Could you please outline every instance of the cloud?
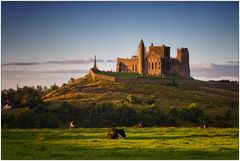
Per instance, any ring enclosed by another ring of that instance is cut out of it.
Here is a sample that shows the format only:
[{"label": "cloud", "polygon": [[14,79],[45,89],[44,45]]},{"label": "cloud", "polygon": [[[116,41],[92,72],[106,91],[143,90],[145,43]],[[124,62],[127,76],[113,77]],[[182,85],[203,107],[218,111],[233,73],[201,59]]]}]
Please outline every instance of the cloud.
[{"label": "cloud", "polygon": [[49,70],[51,71],[40,71],[43,73],[77,73],[75,74],[80,73],[86,73],[89,71],[87,70],[51,70],[53,71]]},{"label": "cloud", "polygon": [[[43,63],[45,64],[88,64],[93,63],[94,59],[90,58],[82,58],[84,59],[79,59],[67,60],[53,61],[49,61]],[[97,59],[97,62],[102,63],[100,62],[105,62],[105,61],[101,59]]]},{"label": "cloud", "polygon": [[191,69],[209,69],[214,68],[215,63],[214,65],[214,63],[209,63],[208,61],[208,63],[194,64],[190,64]]},{"label": "cloud", "polygon": [[43,63],[45,64],[88,64],[93,62],[93,59],[77,59],[75,60],[67,60],[53,61],[49,61]]},{"label": "cloud", "polygon": [[[47,64],[88,64],[93,63],[94,60],[91,58],[84,58],[82,59],[65,60],[57,60],[42,62],[44,63],[38,62],[19,62],[7,63],[1,65],[3,66],[27,66],[32,65]],[[98,63],[109,62],[102,59],[97,59],[97,60]]]},{"label": "cloud", "polygon": [[13,62],[11,63],[6,63],[1,65],[4,66],[24,66],[35,65],[42,64],[38,62]]},{"label": "cloud", "polygon": [[234,64],[239,64],[239,61],[228,61],[225,63]]},{"label": "cloud", "polygon": [[215,77],[213,78],[222,77],[238,77],[238,73],[239,68],[238,64],[233,64],[229,65],[221,64],[208,63],[204,64],[191,64],[190,67],[191,75],[194,77],[203,77],[210,78],[208,79]]},{"label": "cloud", "polygon": [[111,63],[115,63],[116,61],[116,59],[109,59],[105,62]]}]

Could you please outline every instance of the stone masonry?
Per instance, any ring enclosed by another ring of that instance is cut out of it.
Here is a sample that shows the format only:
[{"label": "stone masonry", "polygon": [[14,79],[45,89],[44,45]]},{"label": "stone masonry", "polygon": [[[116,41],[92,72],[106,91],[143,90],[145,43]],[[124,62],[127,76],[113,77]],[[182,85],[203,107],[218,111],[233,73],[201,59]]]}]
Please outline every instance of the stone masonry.
[{"label": "stone masonry", "polygon": [[154,46],[152,42],[150,47],[149,45],[148,51],[147,51],[145,46],[143,40],[141,39],[138,46],[137,55],[132,56],[132,58],[117,58],[117,64],[116,71],[119,72],[126,72],[143,74],[148,76],[167,77],[175,77],[190,78],[189,57],[189,52],[187,48],[178,48],[177,51],[177,57],[175,58],[171,58],[170,55],[170,47],[164,45],[160,46]]}]

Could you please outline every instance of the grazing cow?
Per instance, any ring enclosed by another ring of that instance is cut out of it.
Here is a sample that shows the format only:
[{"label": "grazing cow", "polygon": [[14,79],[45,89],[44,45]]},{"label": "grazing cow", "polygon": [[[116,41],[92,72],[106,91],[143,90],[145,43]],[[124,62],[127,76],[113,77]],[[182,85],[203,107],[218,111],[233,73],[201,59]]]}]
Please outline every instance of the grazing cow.
[{"label": "grazing cow", "polygon": [[71,129],[74,128],[72,129],[76,128],[76,125],[74,121],[71,121],[69,128]]},{"label": "grazing cow", "polygon": [[140,123],[141,124],[137,124],[133,127],[139,128],[143,128],[144,126],[144,125]]},{"label": "grazing cow", "polygon": [[118,139],[119,137],[120,134],[122,138],[125,138],[126,136],[125,131],[123,129],[119,129],[119,130],[115,128],[113,128],[109,130],[107,134],[107,138],[110,139]]},{"label": "grazing cow", "polygon": [[197,127],[198,129],[201,128],[207,128],[207,125],[205,124],[202,125]]}]

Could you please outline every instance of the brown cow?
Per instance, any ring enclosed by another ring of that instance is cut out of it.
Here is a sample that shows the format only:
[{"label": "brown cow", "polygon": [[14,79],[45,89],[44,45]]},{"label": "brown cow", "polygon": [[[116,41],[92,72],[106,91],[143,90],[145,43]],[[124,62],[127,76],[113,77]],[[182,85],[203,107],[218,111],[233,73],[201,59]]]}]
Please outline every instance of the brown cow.
[{"label": "brown cow", "polygon": [[109,130],[107,134],[107,138],[110,139],[118,139],[119,137],[120,134],[123,139],[126,137],[125,131],[123,129],[119,129],[119,130],[115,128],[113,128]]},{"label": "brown cow", "polygon": [[137,124],[133,127],[139,128],[143,128],[144,126],[144,125],[140,123],[138,124]]}]

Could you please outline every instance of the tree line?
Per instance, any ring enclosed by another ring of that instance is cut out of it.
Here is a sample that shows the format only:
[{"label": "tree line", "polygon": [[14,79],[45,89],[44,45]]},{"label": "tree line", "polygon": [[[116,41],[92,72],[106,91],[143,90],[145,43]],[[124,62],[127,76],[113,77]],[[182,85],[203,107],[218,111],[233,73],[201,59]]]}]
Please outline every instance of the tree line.
[{"label": "tree line", "polygon": [[[145,106],[140,109],[136,109],[132,106],[124,104],[116,104],[109,102],[96,103],[94,102],[82,105],[81,107],[76,107],[66,102],[58,103],[39,104],[33,108],[29,109],[22,110],[16,113],[9,113],[2,116],[2,128],[56,128],[63,127],[67,128],[70,122],[73,121],[77,124],[78,127],[111,127],[126,126],[131,127],[138,123],[141,123],[148,127],[157,126],[184,126],[183,122],[196,126],[204,124],[225,127],[231,126],[227,123],[227,120],[215,120],[204,115],[204,111],[195,104],[192,104],[187,107],[183,108],[179,110],[174,107],[169,108],[168,112],[164,112],[160,107],[152,106]],[[219,121],[224,121],[224,124],[220,123]]]}]

